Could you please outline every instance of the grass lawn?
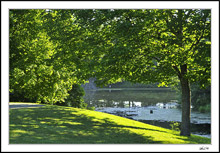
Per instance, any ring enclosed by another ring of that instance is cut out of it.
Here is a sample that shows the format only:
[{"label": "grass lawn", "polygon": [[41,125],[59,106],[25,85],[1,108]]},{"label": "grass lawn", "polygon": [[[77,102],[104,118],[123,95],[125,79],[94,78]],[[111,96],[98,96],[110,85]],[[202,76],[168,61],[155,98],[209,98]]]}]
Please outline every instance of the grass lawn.
[{"label": "grass lawn", "polygon": [[178,132],[163,128],[147,124],[117,116],[99,112],[87,110],[68,107],[46,105],[42,107],[30,108],[10,109],[10,117],[9,115],[10,123],[10,144],[211,144],[211,139],[193,135],[190,137],[184,136],[180,136]]}]

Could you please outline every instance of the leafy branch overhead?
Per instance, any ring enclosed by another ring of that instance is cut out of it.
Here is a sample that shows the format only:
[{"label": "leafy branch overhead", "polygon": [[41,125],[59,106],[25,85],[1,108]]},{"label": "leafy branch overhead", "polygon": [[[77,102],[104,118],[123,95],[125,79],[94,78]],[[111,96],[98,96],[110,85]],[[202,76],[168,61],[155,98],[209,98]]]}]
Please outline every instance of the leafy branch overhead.
[{"label": "leafy branch overhead", "polygon": [[[210,10],[156,10],[79,10],[73,11],[77,19],[78,23],[86,27],[92,34],[94,41],[87,40],[88,45],[93,47],[92,52],[96,60],[100,65],[104,65],[97,70],[100,74],[100,80],[113,80],[112,78],[116,78],[120,77],[130,81],[145,83],[149,81],[154,82],[166,82],[166,84],[172,83],[172,76],[181,76],[181,65],[187,64],[187,73],[183,75],[193,82],[199,81],[202,86],[206,86],[211,83],[210,76],[210,55],[211,39],[210,34],[211,26],[210,22],[211,18]],[[105,77],[102,76],[106,73]]]},{"label": "leafy branch overhead", "polygon": [[[92,75],[97,77],[97,79],[107,83],[116,81],[120,78],[135,82],[164,82],[168,84],[173,82],[170,76],[181,75],[181,65],[187,64],[188,70],[185,76],[193,82],[199,81],[203,87],[210,83],[210,66],[210,48],[211,44],[210,31],[210,10],[197,10],[193,9],[187,10],[112,10],[10,10],[10,80],[14,82],[10,84],[12,88],[17,88],[18,83],[23,89],[39,89],[39,86],[48,84],[52,91],[57,90],[55,86],[66,87],[75,82],[82,82]],[[49,78],[44,80],[41,78]]]}]

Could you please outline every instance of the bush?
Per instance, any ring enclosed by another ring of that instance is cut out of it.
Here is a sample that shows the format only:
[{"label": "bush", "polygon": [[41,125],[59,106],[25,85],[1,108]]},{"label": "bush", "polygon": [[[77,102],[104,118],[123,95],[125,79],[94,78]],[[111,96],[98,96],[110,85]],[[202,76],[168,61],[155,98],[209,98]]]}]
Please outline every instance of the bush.
[{"label": "bush", "polygon": [[198,112],[204,113],[212,111],[211,110],[211,105],[209,103],[208,105],[202,106],[200,106],[198,110],[200,111]]},{"label": "bush", "polygon": [[176,131],[180,131],[180,123],[172,121],[171,120],[170,126],[172,130]]},{"label": "bush", "polygon": [[201,89],[198,84],[192,84],[191,87],[191,95],[192,95],[191,99],[193,107],[193,109],[202,113],[210,112],[211,110],[211,87],[207,87],[206,89]]},{"label": "bush", "polygon": [[78,108],[86,108],[87,106],[87,105],[84,101],[83,97],[85,94],[84,90],[80,85],[76,84],[75,83],[72,87],[72,89],[68,92],[69,94],[68,98],[65,101],[65,105]]},{"label": "bush", "polygon": [[88,110],[95,110],[95,107],[93,106],[91,107],[87,107]]},{"label": "bush", "polygon": [[9,92],[9,101],[12,102],[36,102],[36,98],[31,98],[33,99],[27,98],[25,97],[25,93],[24,92],[18,93],[20,92]]}]

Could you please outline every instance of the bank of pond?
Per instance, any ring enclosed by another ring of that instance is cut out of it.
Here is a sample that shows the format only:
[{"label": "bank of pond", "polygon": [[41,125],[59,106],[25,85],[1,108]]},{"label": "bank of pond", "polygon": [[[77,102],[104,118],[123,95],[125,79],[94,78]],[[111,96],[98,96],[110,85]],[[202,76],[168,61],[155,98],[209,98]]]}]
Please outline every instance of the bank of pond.
[{"label": "bank of pond", "polygon": [[[84,98],[89,107],[95,107],[97,111],[113,114],[119,116],[124,117],[143,122],[159,126],[166,128],[173,128],[174,123],[177,130],[181,123],[181,114],[182,116],[179,100],[179,96],[175,91],[168,88],[123,88],[103,88],[105,89],[91,90],[87,90]],[[192,109],[191,114],[191,128],[193,133],[196,134],[201,135],[205,137],[211,137],[211,113],[201,113]]]},{"label": "bank of pond", "polygon": [[84,109],[53,105],[46,105],[42,107],[11,109],[9,118],[10,123],[9,130],[9,144],[211,144],[211,139],[194,135],[188,136],[180,136],[180,132],[144,123],[126,118],[106,113]]}]

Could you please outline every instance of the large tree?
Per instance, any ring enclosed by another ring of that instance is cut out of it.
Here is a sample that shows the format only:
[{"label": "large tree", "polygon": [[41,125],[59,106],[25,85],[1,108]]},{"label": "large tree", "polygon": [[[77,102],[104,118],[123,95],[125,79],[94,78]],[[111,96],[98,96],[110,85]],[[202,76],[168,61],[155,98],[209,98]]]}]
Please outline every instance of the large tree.
[{"label": "large tree", "polygon": [[181,135],[190,135],[190,111],[191,107],[190,82],[199,82],[201,87],[205,87],[211,83],[211,64],[210,60],[211,48],[211,14],[210,10],[193,9],[183,10],[172,10],[150,9],[148,10],[77,10],[73,11],[78,23],[81,24],[89,30],[93,35],[91,36],[93,41],[87,40],[90,47],[93,46],[94,59],[90,63],[94,69],[95,75],[99,83],[103,84],[113,82],[120,78],[130,81],[143,83],[154,82],[159,82],[163,85],[166,85],[176,83],[176,78],[178,79],[181,85],[182,97],[182,114]]},{"label": "large tree", "polygon": [[72,12],[61,10],[35,10],[29,9],[31,10],[10,10],[10,32],[9,36],[10,46],[10,53],[9,57],[10,61],[10,69],[9,74],[10,84],[10,91],[16,95],[20,95],[30,100],[48,103],[64,102],[68,95],[68,91],[71,90],[73,84],[80,84],[84,82],[86,74],[84,71],[87,64],[86,59],[86,51],[78,48],[82,45],[82,38],[85,33],[85,29],[80,30],[80,28],[77,24],[73,24],[74,18],[71,13]]}]

